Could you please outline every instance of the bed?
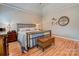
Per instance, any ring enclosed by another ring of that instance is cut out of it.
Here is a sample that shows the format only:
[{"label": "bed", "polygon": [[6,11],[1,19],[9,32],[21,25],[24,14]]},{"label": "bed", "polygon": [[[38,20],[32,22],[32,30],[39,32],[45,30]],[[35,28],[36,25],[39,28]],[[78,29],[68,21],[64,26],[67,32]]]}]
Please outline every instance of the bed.
[{"label": "bed", "polygon": [[18,40],[22,46],[23,47],[27,50],[30,50],[28,49],[32,48],[37,45],[37,39],[43,37],[47,36],[51,36],[51,31],[50,30],[46,30],[42,31],[43,30],[37,30],[36,28],[36,24],[23,24],[19,23],[18,25],[17,23],[17,28],[18,36]]}]

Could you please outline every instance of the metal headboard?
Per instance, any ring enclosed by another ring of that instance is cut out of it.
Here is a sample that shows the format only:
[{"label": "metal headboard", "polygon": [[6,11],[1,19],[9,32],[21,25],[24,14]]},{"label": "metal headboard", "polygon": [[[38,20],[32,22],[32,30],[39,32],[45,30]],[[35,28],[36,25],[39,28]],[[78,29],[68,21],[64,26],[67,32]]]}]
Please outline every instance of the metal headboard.
[{"label": "metal headboard", "polygon": [[28,24],[18,23],[17,26],[17,31],[19,31],[19,28],[27,28],[36,27],[36,24]]}]

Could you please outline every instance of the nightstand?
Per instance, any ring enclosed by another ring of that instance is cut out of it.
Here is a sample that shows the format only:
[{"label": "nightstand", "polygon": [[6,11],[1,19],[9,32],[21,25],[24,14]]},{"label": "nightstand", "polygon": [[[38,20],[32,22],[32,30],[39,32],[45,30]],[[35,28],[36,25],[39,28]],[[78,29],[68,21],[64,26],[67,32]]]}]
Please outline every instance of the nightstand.
[{"label": "nightstand", "polygon": [[8,43],[12,42],[17,41],[17,35],[16,31],[10,31],[7,33],[7,37]]}]

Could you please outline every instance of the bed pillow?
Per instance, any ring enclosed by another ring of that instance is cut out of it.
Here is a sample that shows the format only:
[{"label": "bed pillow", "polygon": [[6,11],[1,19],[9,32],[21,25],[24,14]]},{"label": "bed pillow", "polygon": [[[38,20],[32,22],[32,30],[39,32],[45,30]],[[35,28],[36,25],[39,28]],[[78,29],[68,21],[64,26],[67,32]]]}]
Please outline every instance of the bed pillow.
[{"label": "bed pillow", "polygon": [[35,31],[37,29],[33,27],[34,28],[30,28],[29,27],[30,31]]},{"label": "bed pillow", "polygon": [[19,31],[34,31],[38,30],[34,27],[30,27],[32,28],[20,28]]},{"label": "bed pillow", "polygon": [[20,28],[19,31],[30,31],[30,29],[28,28]]}]

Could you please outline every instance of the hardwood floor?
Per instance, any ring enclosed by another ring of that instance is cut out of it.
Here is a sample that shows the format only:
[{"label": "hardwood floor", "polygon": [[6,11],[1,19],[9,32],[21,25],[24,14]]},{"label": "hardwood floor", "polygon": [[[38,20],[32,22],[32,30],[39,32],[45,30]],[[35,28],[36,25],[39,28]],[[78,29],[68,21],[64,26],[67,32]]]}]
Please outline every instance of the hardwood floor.
[{"label": "hardwood floor", "polygon": [[39,48],[35,47],[29,50],[30,51],[25,54],[21,53],[21,51],[20,46],[18,42],[9,43],[9,54],[13,56],[79,56],[79,42],[78,41],[74,41],[70,40],[57,37],[55,39],[55,45],[53,45],[49,47],[46,49],[45,50],[43,53],[42,50]]}]

